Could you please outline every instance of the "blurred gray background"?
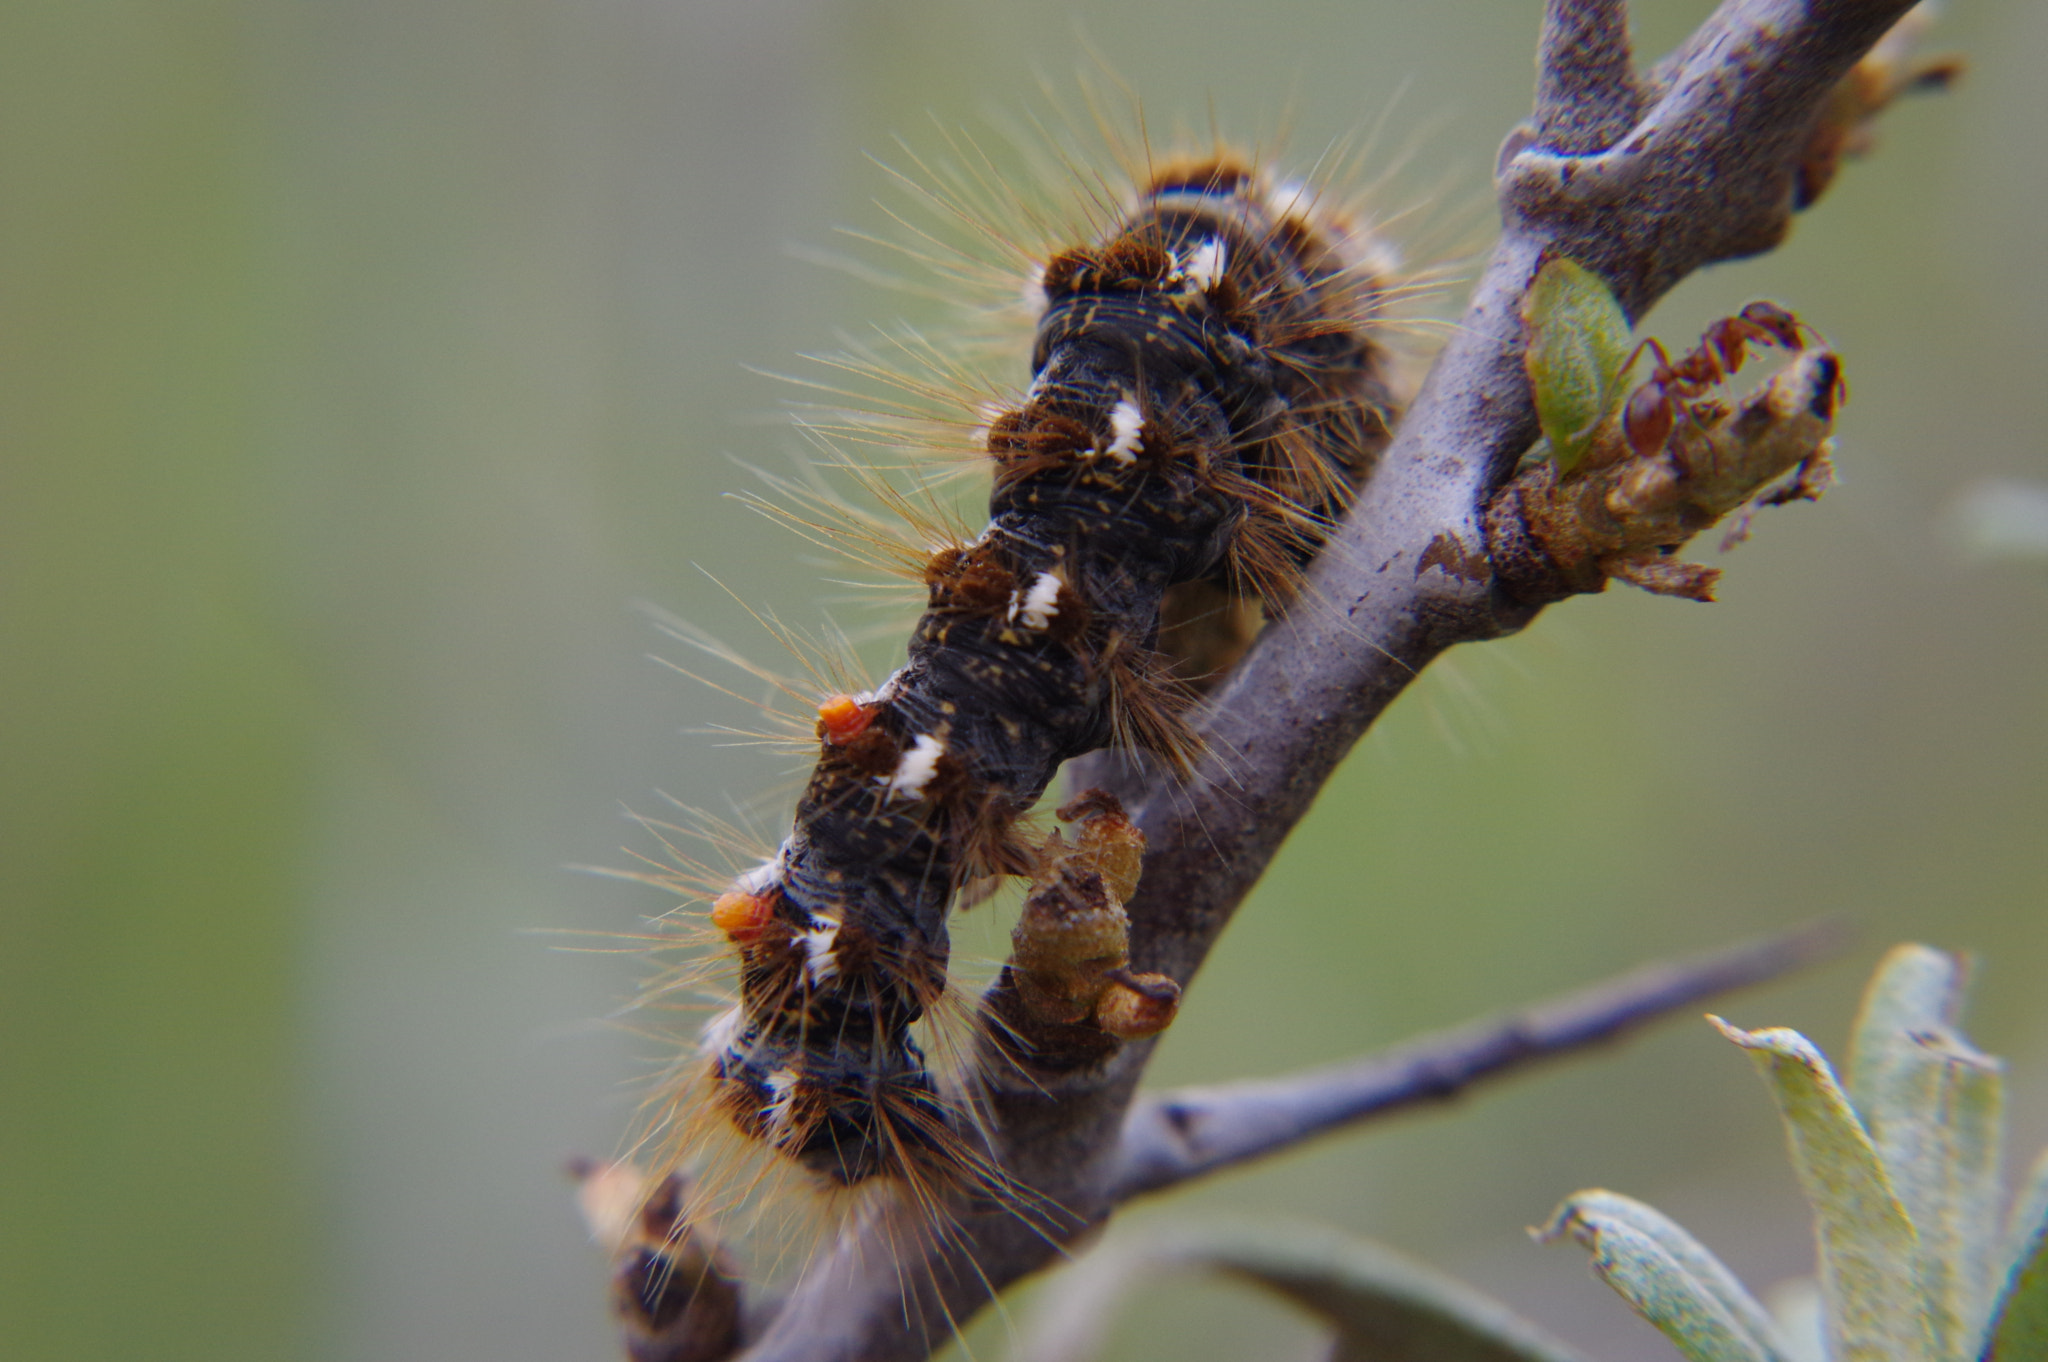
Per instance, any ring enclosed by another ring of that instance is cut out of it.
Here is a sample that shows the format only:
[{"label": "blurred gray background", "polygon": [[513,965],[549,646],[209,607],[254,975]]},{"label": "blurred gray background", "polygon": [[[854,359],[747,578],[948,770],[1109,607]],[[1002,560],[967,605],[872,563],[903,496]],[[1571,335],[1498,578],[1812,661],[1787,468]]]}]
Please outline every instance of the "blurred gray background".
[{"label": "blurred gray background", "polygon": [[[1495,146],[1529,104],[1535,1],[998,4],[925,0],[13,1],[0,15],[0,1355],[30,1359],[608,1359],[601,1262],[574,1218],[561,1160],[616,1149],[658,1050],[609,1020],[643,969],[630,955],[562,952],[555,929],[632,933],[666,898],[571,870],[655,848],[620,812],[754,796],[787,771],[684,730],[744,714],[645,658],[679,653],[633,605],[653,601],[777,662],[777,648],[696,565],[797,625],[823,619],[821,573],[802,544],[721,498],[799,445],[777,414],[791,390],[753,372],[923,305],[798,258],[888,226],[876,154],[1057,100],[1096,53],[1141,95],[1148,115],[1269,136],[1288,119],[1296,158],[1388,115],[1387,147],[1419,151],[1396,193],[1435,197],[1434,219],[1484,223]],[[1971,562],[1948,533],[1950,506],[1983,477],[2048,478],[2048,282],[2037,247],[2048,204],[2048,6],[1956,3],[1937,36],[1974,67],[1955,93],[1905,106],[1777,255],[1695,278],[1649,319],[1673,343],[1759,294],[1791,303],[1841,347],[1853,393],[1839,431],[1843,484],[1821,505],[1766,514],[1711,608],[1616,591],[1551,610],[1527,635],[1446,658],[1360,747],[1200,979],[1152,1074],[1160,1083],[1228,1078],[1349,1054],[1630,966],[1830,911],[1857,921],[1856,957],[1727,1005],[1738,1022],[1794,1024],[1839,1049],[1859,981],[1883,944],[1908,937],[1983,954],[1974,1036],[2012,1059],[2013,1125],[2028,1157],[2048,1131],[2048,568]],[[1131,1217],[1288,1216],[1340,1223],[1471,1277],[1604,1358],[1668,1356],[1566,1249],[1535,1249],[1521,1232],[1574,1187],[1602,1183],[1663,1204],[1759,1285],[1805,1269],[1807,1234],[1768,1101],[1745,1061],[1685,1019],[1644,1040],[1226,1178]],[[1144,1292],[1114,1340],[1118,1358],[1308,1356],[1314,1329],[1239,1290],[1174,1283]],[[1636,5],[1639,48],[1662,52],[1709,8],[1667,0]],[[1001,1319],[976,1333],[975,1356],[1002,1356]]]}]

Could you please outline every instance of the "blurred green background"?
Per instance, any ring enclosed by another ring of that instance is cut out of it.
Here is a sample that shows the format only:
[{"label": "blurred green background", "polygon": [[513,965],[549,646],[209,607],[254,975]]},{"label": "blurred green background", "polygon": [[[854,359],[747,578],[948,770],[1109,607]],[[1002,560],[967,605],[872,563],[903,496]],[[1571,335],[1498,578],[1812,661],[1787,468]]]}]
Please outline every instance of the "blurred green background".
[{"label": "blurred green background", "polygon": [[[1536,2],[994,5],[920,0],[14,1],[0,8],[0,1282],[0,1355],[30,1359],[608,1359],[600,1257],[583,1241],[559,1163],[616,1148],[656,1052],[608,1020],[641,971],[630,956],[564,953],[544,929],[631,932],[662,896],[570,870],[652,845],[619,811],[751,796],[786,773],[683,729],[742,715],[644,656],[678,653],[632,605],[652,601],[774,660],[777,649],[695,565],[799,625],[821,618],[819,570],[797,542],[720,497],[797,446],[777,412],[790,390],[753,372],[920,305],[796,258],[846,226],[880,232],[890,139],[1042,105],[1098,53],[1142,95],[1148,115],[1271,134],[1288,110],[1299,159],[1383,116],[1437,217],[1483,222],[1494,147],[1527,106]],[[1857,983],[1882,944],[1908,936],[1983,953],[1974,1034],[2010,1059],[2022,1152],[2048,1136],[2048,570],[1968,562],[1944,531],[1952,502],[1980,477],[2048,477],[2048,282],[2037,247],[2048,204],[2048,6],[1957,3],[1938,35],[1974,65],[1960,89],[1895,111],[1878,159],[1853,166],[1779,254],[1692,280],[1650,320],[1671,341],[1760,294],[1793,303],[1845,352],[1853,396],[1839,432],[1844,481],[1823,505],[1766,514],[1711,609],[1617,591],[1552,610],[1525,636],[1447,658],[1361,747],[1197,984],[1153,1076],[1220,1080],[1348,1054],[1629,966],[1833,910],[1859,923],[1857,957],[1728,1005],[1742,1023],[1789,1022],[1839,1046]],[[1809,1246],[1768,1103],[1747,1066],[1701,1025],[1680,1020],[1648,1039],[1224,1179],[1139,1216],[1246,1214],[1336,1221],[1470,1276],[1602,1357],[1669,1355],[1562,1250],[1536,1250],[1520,1232],[1573,1187],[1603,1183],[1663,1204],[1759,1284],[1803,1270]],[[1121,1358],[1311,1356],[1314,1330],[1245,1294],[1178,1284],[1147,1291],[1115,1339]],[[1638,3],[1640,48],[1663,51],[1709,7]],[[977,1356],[1002,1354],[1002,1320],[978,1333]]]}]

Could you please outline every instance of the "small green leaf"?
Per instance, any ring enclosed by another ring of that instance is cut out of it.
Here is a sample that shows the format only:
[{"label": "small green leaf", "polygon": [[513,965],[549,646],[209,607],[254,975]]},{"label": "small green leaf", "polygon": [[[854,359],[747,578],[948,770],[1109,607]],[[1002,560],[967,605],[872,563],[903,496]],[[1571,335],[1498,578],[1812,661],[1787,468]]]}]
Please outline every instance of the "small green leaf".
[{"label": "small green leaf", "polygon": [[1854,1033],[1848,1081],[1855,1106],[1881,1156],[1886,1172],[1918,1234],[1921,1276],[1936,1356],[1954,1362],[1972,1362],[1989,1307],[1997,1232],[2003,1115],[2002,1065],[1970,1047],[1956,1029],[1968,972],[1959,958],[1910,943],[1889,952],[1867,990]]},{"label": "small green leaf", "polygon": [[2041,1362],[2048,1357],[2048,1151],[2036,1163],[2015,1207],[2009,1240],[2011,1249],[2003,1287],[1986,1333],[1982,1356],[1985,1362]]},{"label": "small green leaf", "polygon": [[1539,421],[1561,476],[1570,472],[1583,457],[1597,427],[1618,402],[1623,371],[1631,352],[1629,324],[1612,292],[1601,278],[1566,258],[1552,257],[1543,263],[1523,303],[1523,317],[1530,336],[1524,363],[1533,388]]},{"label": "small green leaf", "polygon": [[1932,1346],[1922,1308],[1917,1235],[1888,1178],[1876,1148],[1819,1050],[1797,1032],[1780,1028],[1751,1033],[1709,1017],[1728,1039],[1749,1051],[1778,1103],[1799,1177],[1816,1218],[1821,1283],[1830,1321],[1830,1356],[1837,1362],[1932,1362]]},{"label": "small green leaf", "polygon": [[1537,1237],[1549,1243],[1566,1234],[1593,1253],[1593,1269],[1639,1313],[1666,1334],[1694,1362],[1783,1362],[1790,1354],[1766,1312],[1713,1254],[1673,1221],[1646,1204],[1617,1193],[1596,1189],[1576,1193],[1562,1204]]}]

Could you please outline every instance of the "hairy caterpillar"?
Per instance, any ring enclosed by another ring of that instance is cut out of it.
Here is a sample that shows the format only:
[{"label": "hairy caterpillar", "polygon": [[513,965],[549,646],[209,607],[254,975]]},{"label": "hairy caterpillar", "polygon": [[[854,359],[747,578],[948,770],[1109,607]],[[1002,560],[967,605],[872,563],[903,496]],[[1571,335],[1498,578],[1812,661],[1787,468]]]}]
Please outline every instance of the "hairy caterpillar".
[{"label": "hairy caterpillar", "polygon": [[[986,529],[932,553],[917,570],[928,597],[900,668],[873,690],[828,696],[817,708],[818,757],[780,848],[716,895],[709,922],[737,960],[737,1001],[703,1028],[693,1079],[666,1100],[657,1122],[681,1130],[684,1153],[728,1135],[831,1188],[894,1180],[920,1192],[1008,1191],[974,1139],[971,1082],[935,1073],[911,1029],[947,998],[948,913],[963,886],[994,876],[1033,876],[1040,918],[1098,946],[1121,939],[1121,901],[1135,876],[1137,842],[1111,800],[1075,804],[1076,844],[1031,835],[1024,820],[1066,760],[1108,747],[1137,748],[1184,769],[1197,747],[1183,719],[1191,677],[1226,662],[1234,644],[1200,623],[1221,601],[1289,599],[1300,571],[1386,441],[1394,400],[1382,322],[1393,287],[1374,240],[1300,184],[1277,182],[1248,160],[1218,152],[1146,167],[1127,202],[1085,240],[1040,258],[1032,285],[1038,313],[1027,389],[980,416],[979,446],[994,473]],[[1109,1036],[1149,1034],[1171,1017],[1170,983],[1129,974],[1111,957],[1108,967],[1078,972],[1053,959],[1024,989],[1046,1026],[1009,1028],[1027,1052],[1035,1033],[1080,1024]]]}]

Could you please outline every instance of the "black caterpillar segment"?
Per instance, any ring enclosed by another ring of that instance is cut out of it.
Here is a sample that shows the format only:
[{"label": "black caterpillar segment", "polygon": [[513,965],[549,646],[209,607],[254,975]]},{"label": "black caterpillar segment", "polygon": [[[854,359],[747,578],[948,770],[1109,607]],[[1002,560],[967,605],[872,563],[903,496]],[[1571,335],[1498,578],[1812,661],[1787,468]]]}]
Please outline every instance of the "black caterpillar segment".
[{"label": "black caterpillar segment", "polygon": [[711,919],[740,953],[740,999],[703,1036],[715,1108],[743,1133],[839,1186],[895,1174],[929,1186],[986,1184],[961,1095],[940,1087],[910,1031],[946,994],[949,906],[969,880],[1032,872],[1038,851],[1018,826],[1067,759],[1116,744],[1146,747],[1181,765],[1194,753],[1159,643],[1163,605],[1197,583],[1281,601],[1387,436],[1386,355],[1370,333],[1383,292],[1354,234],[1316,211],[1303,190],[1273,188],[1243,163],[1213,158],[1160,170],[1127,216],[1097,242],[1053,255],[1037,280],[1045,301],[1023,399],[988,419],[984,446],[995,467],[988,526],[973,542],[940,550],[924,568],[929,600],[902,667],[871,693],[831,697],[819,710],[820,755],[779,852],[717,900]]}]

